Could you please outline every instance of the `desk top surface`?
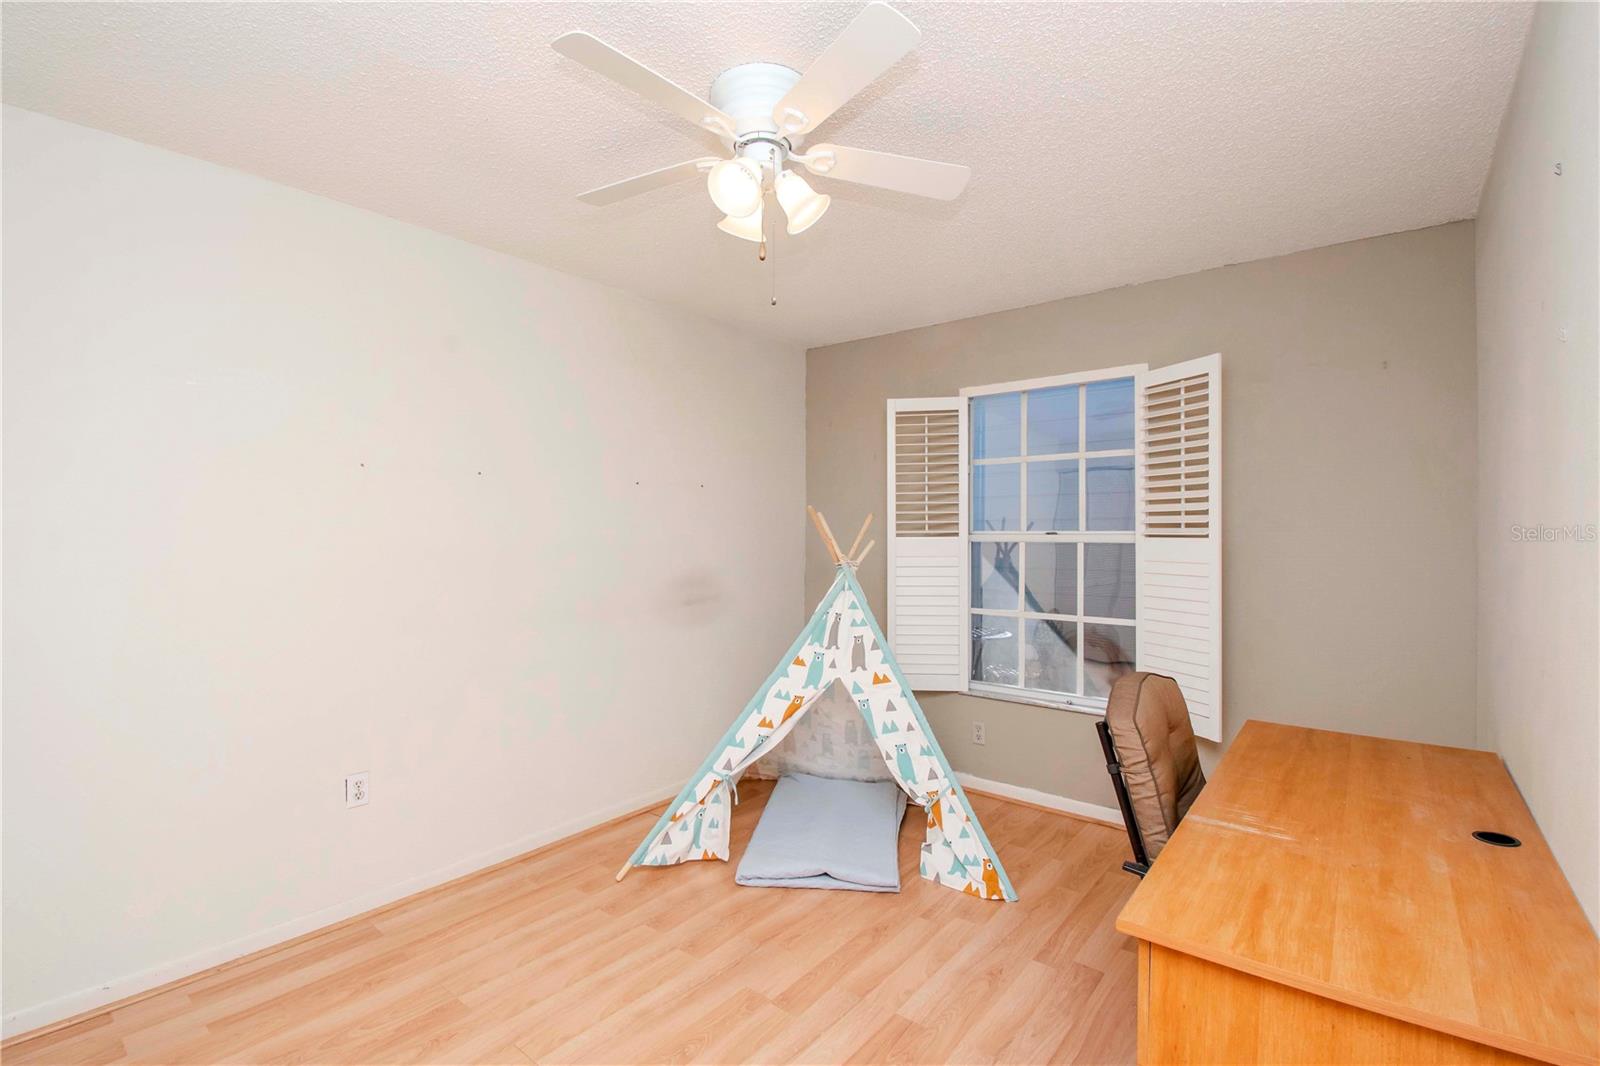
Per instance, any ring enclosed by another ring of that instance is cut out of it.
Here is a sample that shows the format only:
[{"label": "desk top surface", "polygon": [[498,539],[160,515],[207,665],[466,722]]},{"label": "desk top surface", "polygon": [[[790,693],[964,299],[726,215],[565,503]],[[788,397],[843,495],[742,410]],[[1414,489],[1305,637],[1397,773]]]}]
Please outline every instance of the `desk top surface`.
[{"label": "desk top surface", "polygon": [[[1600,1058],[1600,944],[1500,759],[1495,754],[1250,721],[1241,730],[1199,798],[1118,918],[1118,931],[1197,957],[1406,1021],[1546,1061],[1592,1063]],[[1471,838],[1474,830],[1496,830],[1522,839],[1521,848],[1495,847]]]}]

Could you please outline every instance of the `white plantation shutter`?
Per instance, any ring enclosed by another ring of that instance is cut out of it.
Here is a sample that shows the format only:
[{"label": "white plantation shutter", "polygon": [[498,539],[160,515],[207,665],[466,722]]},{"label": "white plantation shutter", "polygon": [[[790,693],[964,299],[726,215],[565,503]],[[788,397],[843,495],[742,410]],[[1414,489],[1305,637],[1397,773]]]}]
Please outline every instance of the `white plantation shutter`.
[{"label": "white plantation shutter", "polygon": [[920,690],[966,691],[965,610],[963,600],[963,554],[965,550],[966,436],[965,401],[958,397],[888,400],[888,640],[910,687]]},{"label": "white plantation shutter", "polygon": [[1222,694],[1220,476],[1220,355],[1213,355],[1144,372],[1139,381],[1137,452],[1138,520],[1137,668],[1174,677],[1186,697],[1195,735],[1219,741]]}]

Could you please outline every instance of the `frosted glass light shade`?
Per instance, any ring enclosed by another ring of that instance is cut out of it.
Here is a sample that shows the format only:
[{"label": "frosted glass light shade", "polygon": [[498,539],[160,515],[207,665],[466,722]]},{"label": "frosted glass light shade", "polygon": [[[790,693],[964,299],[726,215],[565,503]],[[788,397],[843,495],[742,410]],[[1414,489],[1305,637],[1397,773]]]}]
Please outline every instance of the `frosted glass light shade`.
[{"label": "frosted glass light shade", "polygon": [[718,223],[717,228],[721,231],[748,241],[759,242],[763,239],[763,211],[759,203],[754,213],[742,218],[726,217]]},{"label": "frosted glass light shade", "polygon": [[822,217],[831,202],[831,196],[816,193],[803,178],[791,171],[783,171],[775,182],[776,195],[788,219],[787,232],[791,235],[802,233]]},{"label": "frosted glass light shade", "polygon": [[717,208],[732,218],[744,218],[759,210],[763,194],[761,167],[749,159],[737,158],[720,161],[711,168],[707,181],[709,194]]}]

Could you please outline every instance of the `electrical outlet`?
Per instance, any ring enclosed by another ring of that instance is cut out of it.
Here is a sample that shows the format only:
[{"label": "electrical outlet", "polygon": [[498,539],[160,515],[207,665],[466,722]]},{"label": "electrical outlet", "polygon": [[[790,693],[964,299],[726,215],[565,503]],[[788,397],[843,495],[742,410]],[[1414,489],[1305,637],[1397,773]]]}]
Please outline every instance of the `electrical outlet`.
[{"label": "electrical outlet", "polygon": [[972,743],[976,745],[986,745],[986,732],[984,723],[980,722],[973,722],[972,727]]},{"label": "electrical outlet", "polygon": [[366,805],[370,798],[369,772],[364,771],[360,773],[349,775],[345,779],[345,803],[347,808],[351,808]]}]

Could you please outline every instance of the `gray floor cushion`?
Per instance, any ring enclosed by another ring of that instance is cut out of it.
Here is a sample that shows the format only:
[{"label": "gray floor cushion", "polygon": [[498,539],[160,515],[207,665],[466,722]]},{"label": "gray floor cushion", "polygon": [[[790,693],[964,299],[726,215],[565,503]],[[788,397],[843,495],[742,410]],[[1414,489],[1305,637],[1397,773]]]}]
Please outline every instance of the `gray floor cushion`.
[{"label": "gray floor cushion", "polygon": [[898,834],[907,803],[905,794],[893,781],[871,782],[832,779],[792,773],[779,778],[737,870],[736,880],[739,885],[762,887],[821,888],[884,892],[899,892]]}]

